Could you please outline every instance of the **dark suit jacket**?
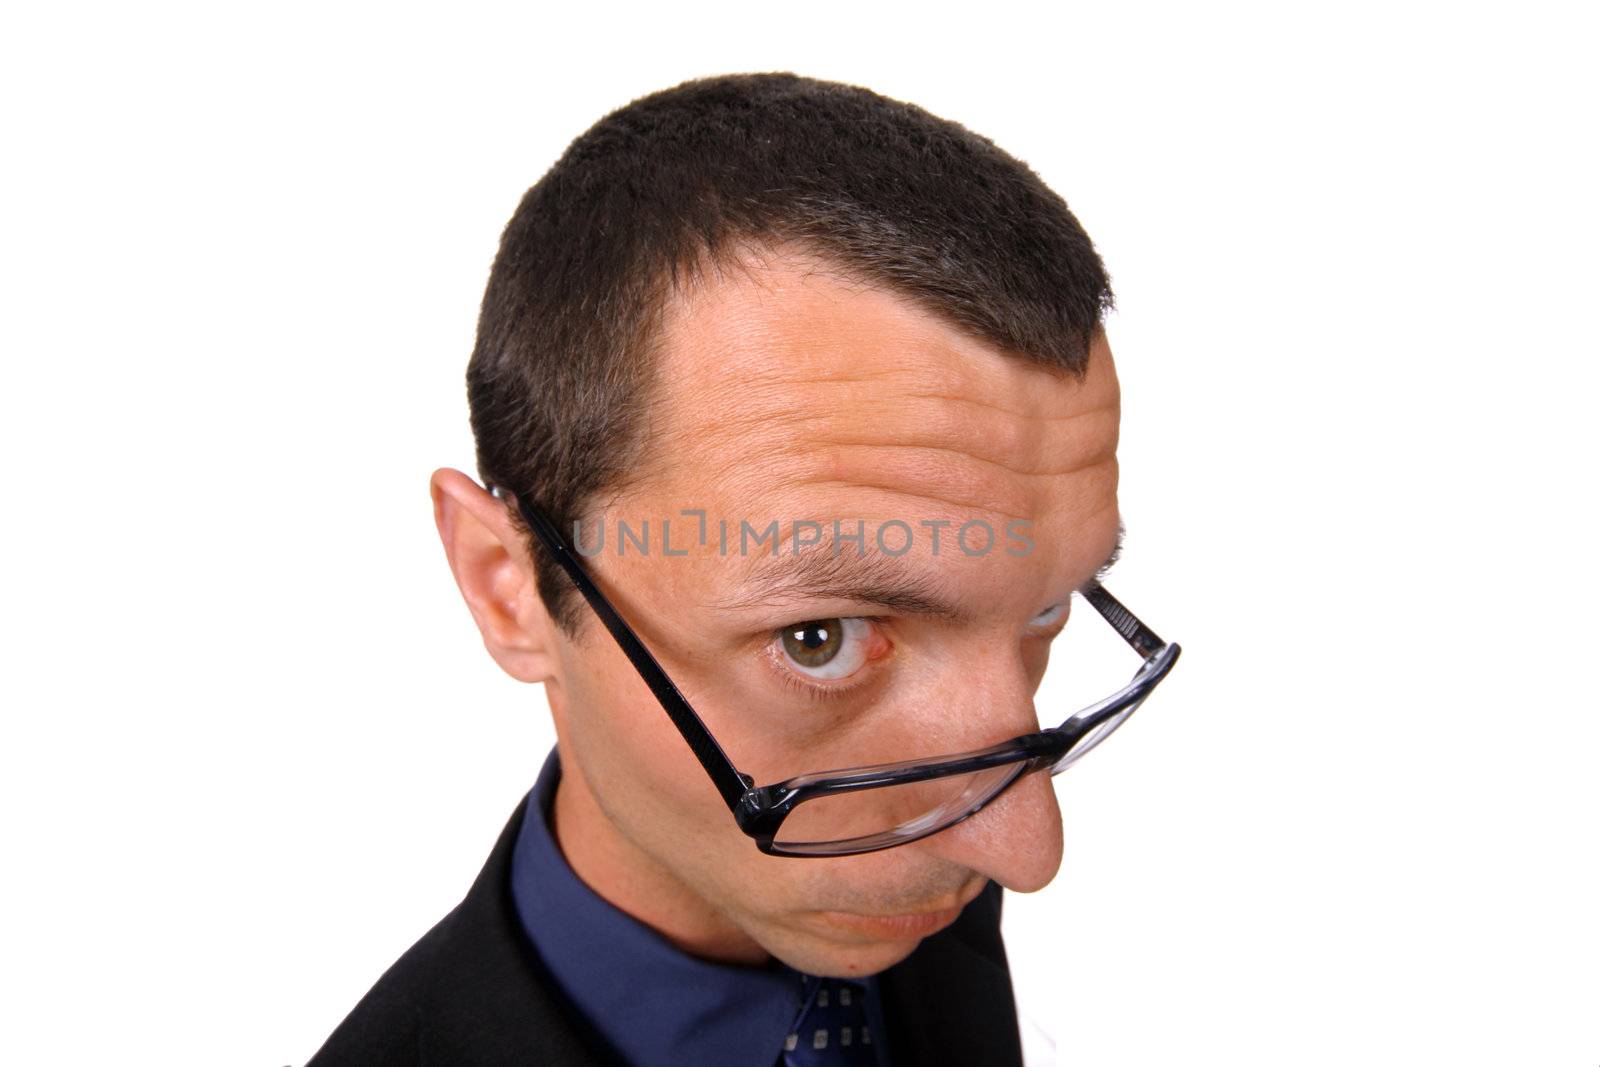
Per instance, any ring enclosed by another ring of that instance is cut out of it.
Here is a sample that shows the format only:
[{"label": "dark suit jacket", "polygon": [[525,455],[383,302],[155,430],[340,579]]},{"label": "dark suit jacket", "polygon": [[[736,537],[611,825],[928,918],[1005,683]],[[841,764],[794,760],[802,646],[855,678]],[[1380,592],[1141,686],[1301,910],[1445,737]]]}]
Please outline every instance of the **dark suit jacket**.
[{"label": "dark suit jacket", "polygon": [[[306,1067],[498,1067],[502,1065],[576,1067],[616,1063],[614,1056],[572,1008],[533,950],[520,925],[510,891],[511,857],[527,804],[520,803],[466,897],[382,975]],[[1021,1051],[1014,1001],[999,925],[1001,889],[992,882],[952,926],[924,940],[906,960],[882,973],[879,980],[891,1051],[897,1067],[937,1067],[941,1065],[1020,1065]]]}]

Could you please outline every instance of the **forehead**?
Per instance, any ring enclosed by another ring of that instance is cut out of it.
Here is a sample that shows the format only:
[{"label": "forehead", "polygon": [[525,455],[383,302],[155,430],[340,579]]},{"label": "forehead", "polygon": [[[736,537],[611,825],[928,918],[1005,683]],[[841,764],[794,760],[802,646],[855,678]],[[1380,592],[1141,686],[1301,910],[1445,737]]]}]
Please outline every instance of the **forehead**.
[{"label": "forehead", "polygon": [[1080,379],[968,335],[898,294],[844,276],[828,263],[797,253],[773,254],[674,295],[664,317],[646,468],[634,484],[657,515],[702,506],[760,527],[774,517],[787,529],[792,518],[979,519],[1002,531],[1011,519],[1058,531],[1099,525],[1084,552],[1103,558],[1115,536],[1116,445],[1120,397],[1108,347],[1096,341],[1086,378]]}]

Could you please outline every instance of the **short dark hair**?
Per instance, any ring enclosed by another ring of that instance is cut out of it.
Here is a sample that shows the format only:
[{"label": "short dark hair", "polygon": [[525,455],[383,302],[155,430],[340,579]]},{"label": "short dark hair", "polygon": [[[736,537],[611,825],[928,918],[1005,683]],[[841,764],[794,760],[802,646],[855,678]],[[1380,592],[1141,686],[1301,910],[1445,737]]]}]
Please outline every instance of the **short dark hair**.
[{"label": "short dark hair", "polygon": [[[962,125],[856,86],[778,72],[705,77],[645,96],[606,115],[575,141],[523,198],[503,234],[484,297],[466,382],[480,478],[486,485],[534,504],[564,529],[607,493],[624,490],[645,434],[662,314],[672,287],[751,246],[799,246],[853,276],[896,292],[972,336],[1079,376],[1113,297],[1102,261],[1069,207],[1025,164]],[[536,569],[537,589],[559,628],[578,633],[578,593],[510,507]]]}]

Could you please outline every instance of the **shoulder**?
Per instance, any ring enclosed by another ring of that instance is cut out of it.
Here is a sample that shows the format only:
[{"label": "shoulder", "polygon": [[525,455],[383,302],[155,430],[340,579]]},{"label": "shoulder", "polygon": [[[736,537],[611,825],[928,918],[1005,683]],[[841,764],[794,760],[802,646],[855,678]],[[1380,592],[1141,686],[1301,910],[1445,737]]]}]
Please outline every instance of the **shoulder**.
[{"label": "shoulder", "polygon": [[509,890],[510,853],[523,813],[520,805],[465,898],[386,970],[305,1067],[492,1067],[496,1065],[537,1063],[586,1065],[604,1062],[591,1037],[578,1030],[560,992],[521,931]]},{"label": "shoulder", "polygon": [[308,1063],[306,1067],[336,1067],[345,1063],[380,1066],[420,1064],[421,1023],[429,1014],[426,1006],[433,1000],[440,963],[458,911],[453,911],[412,946],[374,984]]}]

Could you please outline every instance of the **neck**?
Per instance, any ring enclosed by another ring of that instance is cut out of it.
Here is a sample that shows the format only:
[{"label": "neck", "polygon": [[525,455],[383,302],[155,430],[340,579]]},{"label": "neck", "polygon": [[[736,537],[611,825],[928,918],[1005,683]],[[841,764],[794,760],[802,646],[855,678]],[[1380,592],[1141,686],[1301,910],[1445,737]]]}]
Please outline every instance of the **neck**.
[{"label": "neck", "polygon": [[769,960],[769,953],[724,915],[655,860],[627,839],[604,813],[575,761],[569,761],[562,751],[562,773],[557,786],[552,812],[553,834],[564,857],[579,879],[606,901],[664,936],[679,949],[701,959],[758,966]]}]

